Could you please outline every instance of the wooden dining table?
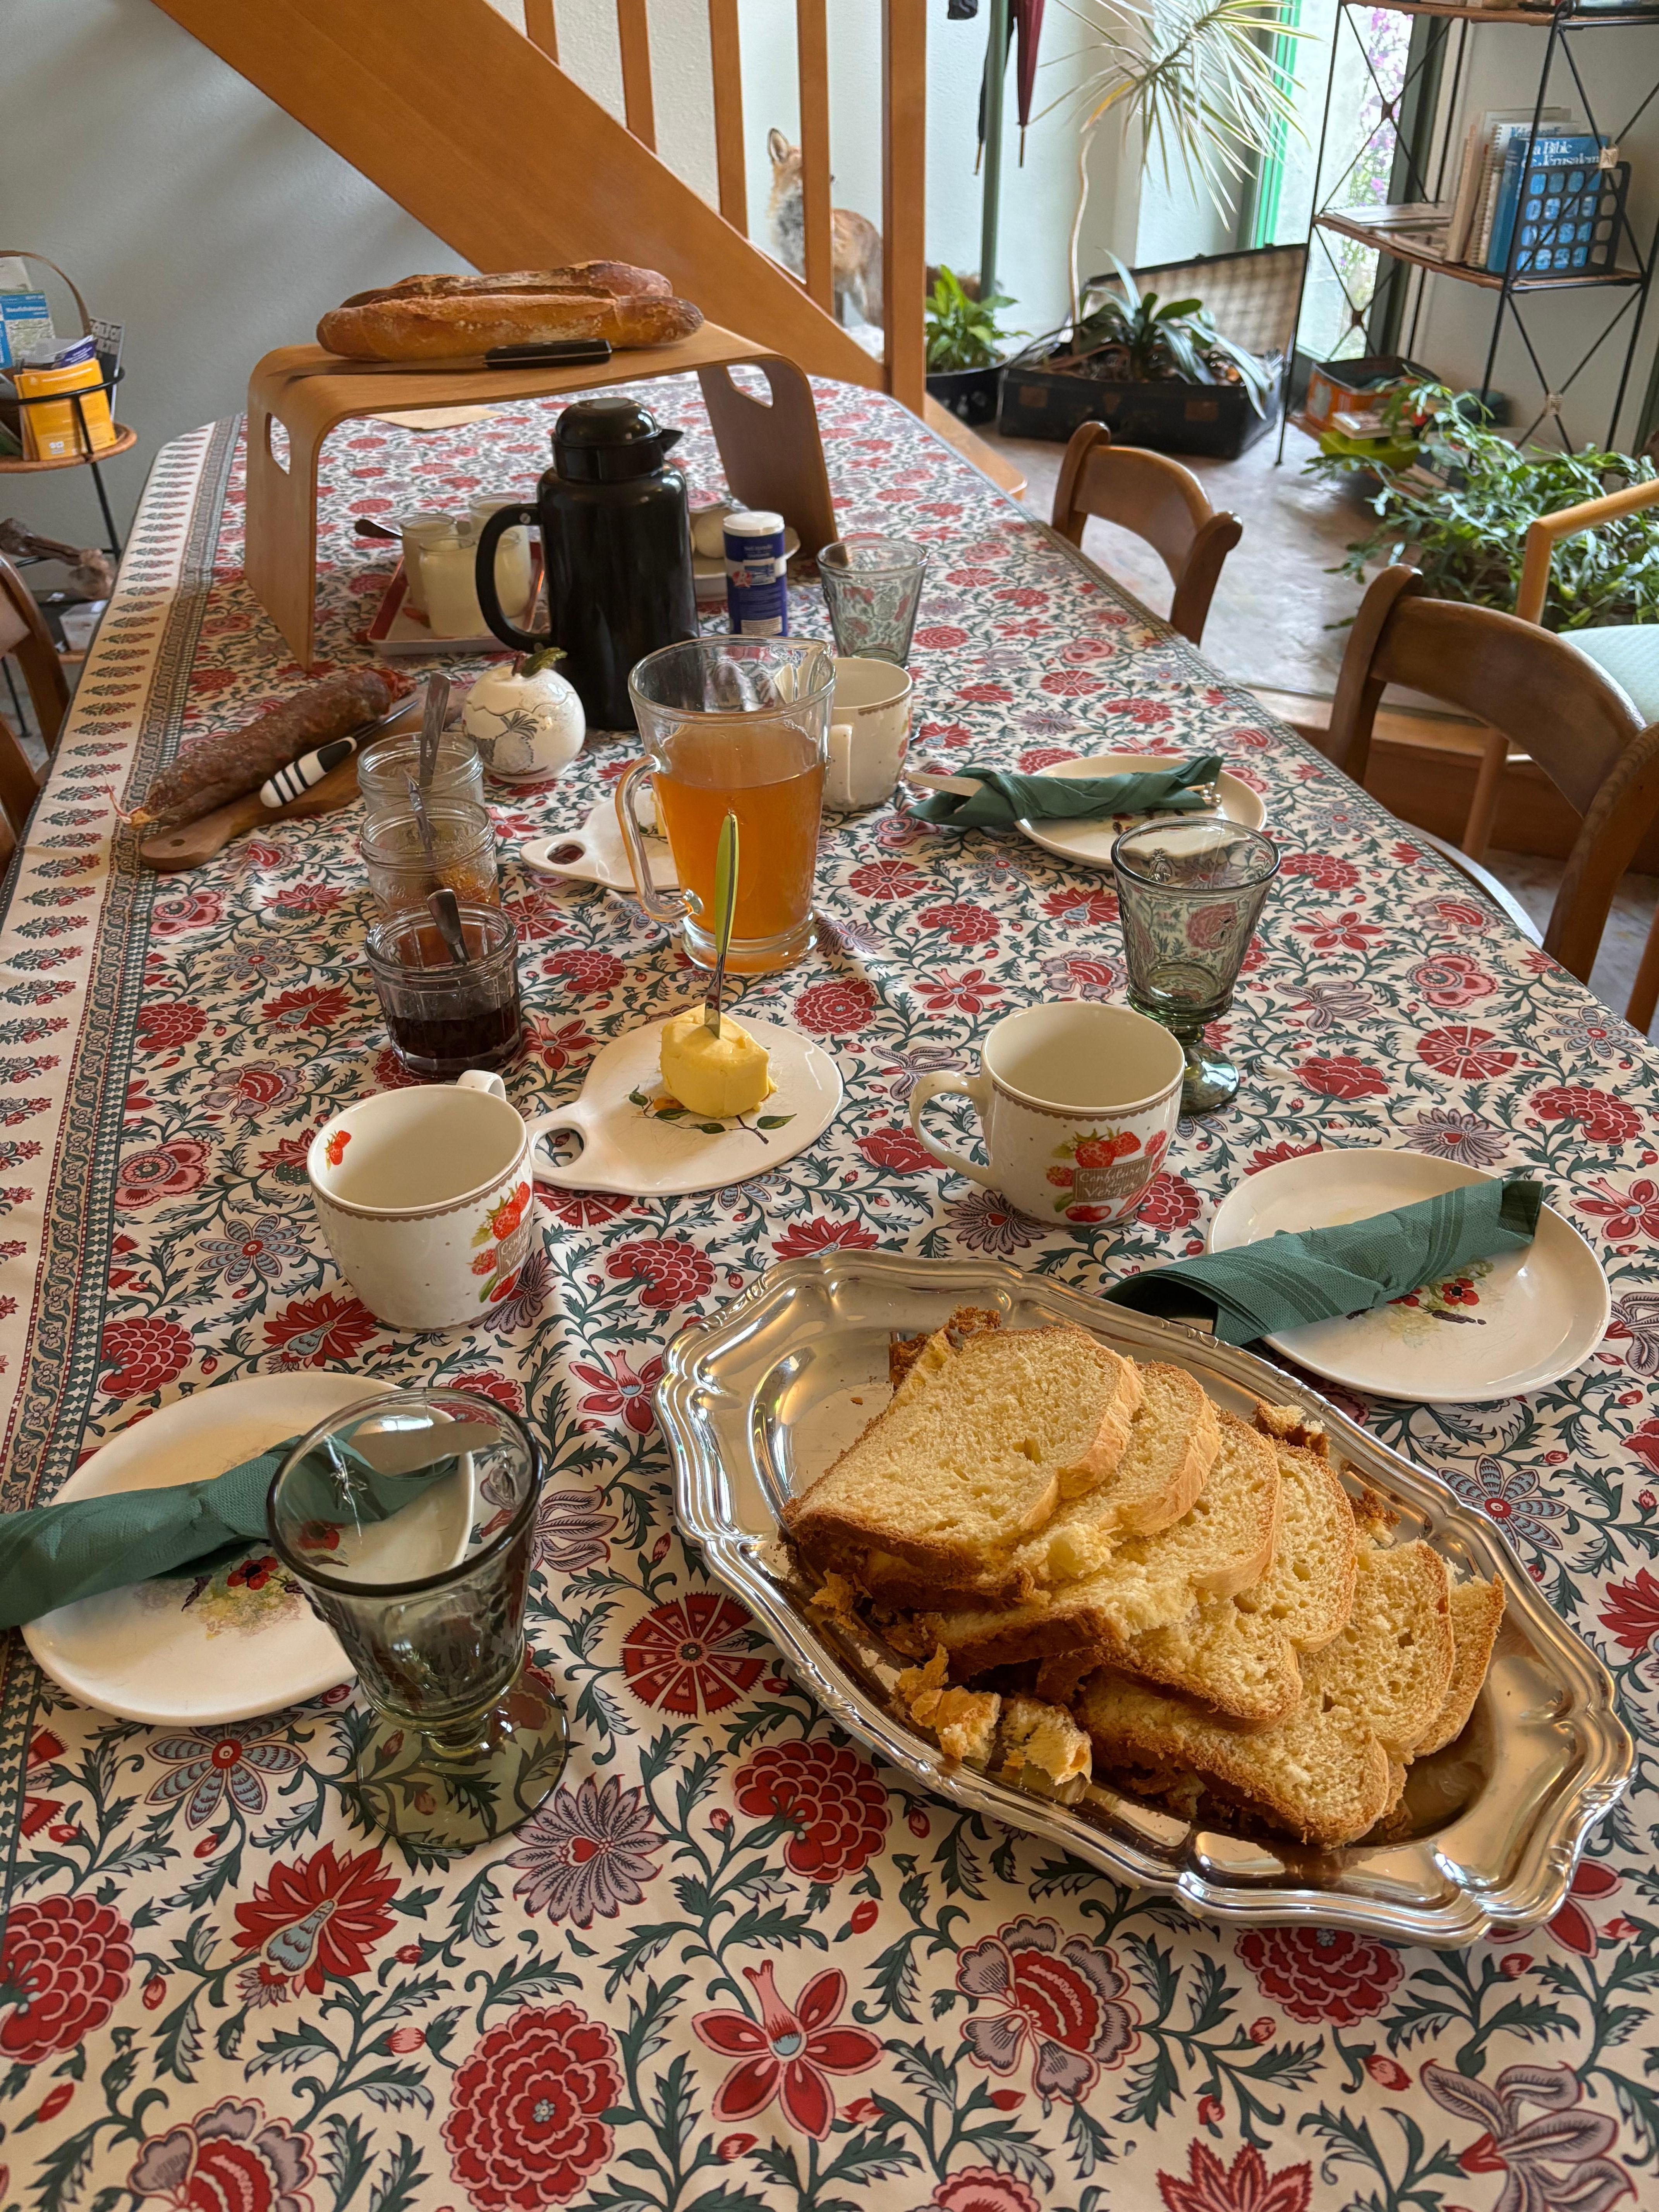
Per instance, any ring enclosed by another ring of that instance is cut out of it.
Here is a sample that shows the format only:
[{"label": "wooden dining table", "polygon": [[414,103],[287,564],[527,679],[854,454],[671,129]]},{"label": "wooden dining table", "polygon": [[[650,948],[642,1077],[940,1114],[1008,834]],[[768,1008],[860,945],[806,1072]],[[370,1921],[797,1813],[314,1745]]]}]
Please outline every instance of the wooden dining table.
[{"label": "wooden dining table", "polygon": [[[253,1721],[161,1729],[78,1705],[4,1638],[0,2204],[516,2212],[760,2212],[760,2208],[1213,2212],[1489,2212],[1657,2203],[1658,2038],[1659,1056],[1392,817],[893,401],[851,386],[816,387],[840,522],[922,539],[932,560],[914,649],[918,763],[1036,767],[1082,751],[1215,751],[1261,796],[1283,864],[1224,1033],[1243,1079],[1233,1107],[1183,1127],[1144,1206],[1127,1229],[1042,1224],[931,1164],[906,1125],[919,1076],[964,1065],[996,1017],[1038,998],[1122,999],[1122,951],[1110,882],[1006,833],[936,830],[896,805],[825,824],[812,956],[743,990],[743,1010],[803,1029],[839,1062],[846,1102],[826,1135],[788,1164],[712,1194],[661,1200],[544,1188],[546,1240],[476,1329],[419,1337],[380,1325],[335,1272],[312,1214],[303,1165],[310,1134],[344,1103],[404,1081],[368,976],[357,809],[253,833],[189,874],[145,874],[119,817],[178,744],[239,724],[302,680],[242,580],[240,426],[214,422],[163,450],[4,901],[0,938],[0,1419],[7,1505],[45,1501],[104,1442],[181,1397],[260,1376],[331,1369],[481,1392],[527,1416],[550,1457],[529,1626],[535,1661],[563,1686],[574,1747],[559,1790],[514,1836],[455,1862],[407,1858],[354,1813],[349,1687]],[[1342,1404],[1496,1523],[1527,1573],[1609,1668],[1638,1749],[1631,1792],[1600,1826],[1550,1924],[1444,1954],[1311,1925],[1218,1928],[932,1796],[837,1734],[680,1537],[651,1395],[666,1350],[783,1258],[871,1249],[1004,1259],[1080,1290],[1201,1246],[1206,1218],[1239,1178],[1314,1148],[1383,1143],[1482,1169],[1530,1167],[1606,1265],[1613,1321],[1584,1365],[1535,1396],[1480,1405]],[[525,1109],[569,1096],[602,1043],[686,1000],[696,979],[629,900],[524,868],[523,841],[580,822],[633,753],[601,738],[557,783],[491,793],[529,1022],[509,1091]],[[319,635],[326,665],[354,665],[389,577],[386,550],[352,536],[356,520],[527,493],[548,456],[549,405],[531,402],[437,433],[357,422],[324,453]],[[696,489],[719,489],[696,387],[653,386]],[[826,634],[811,584],[793,590],[795,628]]]}]

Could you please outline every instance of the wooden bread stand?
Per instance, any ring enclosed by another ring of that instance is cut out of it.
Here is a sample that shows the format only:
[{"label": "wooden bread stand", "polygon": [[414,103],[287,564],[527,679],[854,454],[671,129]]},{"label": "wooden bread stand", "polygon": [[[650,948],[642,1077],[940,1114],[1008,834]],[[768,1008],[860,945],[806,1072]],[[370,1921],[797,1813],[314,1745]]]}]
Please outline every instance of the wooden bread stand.
[{"label": "wooden bread stand", "polygon": [[[250,380],[247,408],[246,575],[250,589],[277,626],[301,667],[314,665],[318,465],[323,442],[343,422],[394,411],[575,393],[694,372],[698,375],[728,484],[734,497],[747,506],[781,512],[809,556],[837,536],[821,438],[809,380],[796,362],[738,334],[706,322],[691,337],[667,346],[617,351],[606,364],[494,369],[480,364],[374,363],[349,361],[313,345],[277,349],[259,361]],[[738,364],[757,368],[770,386],[770,404],[744,391],[727,372]],[[272,445],[274,423],[286,433],[287,461],[279,460]]]}]

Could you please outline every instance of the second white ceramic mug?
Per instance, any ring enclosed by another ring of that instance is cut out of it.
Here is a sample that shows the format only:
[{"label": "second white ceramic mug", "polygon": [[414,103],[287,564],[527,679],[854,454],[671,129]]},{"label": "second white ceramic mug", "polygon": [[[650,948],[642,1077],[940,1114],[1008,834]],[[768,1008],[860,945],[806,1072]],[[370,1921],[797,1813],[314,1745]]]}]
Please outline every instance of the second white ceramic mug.
[{"label": "second white ceramic mug", "polygon": [[306,1160],[313,1205],[335,1261],[365,1306],[391,1326],[424,1330],[447,1329],[477,1321],[515,1289],[526,1262],[540,1246],[542,1226],[535,1195],[532,1152],[539,1133],[509,1104],[500,1076],[473,1069],[452,1085],[426,1085],[376,1094],[343,1109],[317,1132]]},{"label": "second white ceramic mug", "polygon": [[864,810],[883,803],[893,794],[907,754],[910,726],[913,682],[905,670],[890,663],[862,657],[836,658],[824,800],[827,810],[842,812]]},{"label": "second white ceramic mug", "polygon": [[[1087,1001],[1060,1001],[1036,1005],[1006,1017],[992,1028],[981,1049],[980,1074],[969,1077],[947,1072],[921,1075],[910,1097],[909,1124],[922,1145],[939,1164],[1001,1193],[1022,1212],[1057,1225],[1113,1224],[1132,1216],[1162,1165],[1176,1131],[1185,1062],[1180,1044],[1167,1030],[1127,1008]],[[954,1093],[968,1096],[977,1109],[990,1164],[987,1167],[930,1137],[921,1126],[922,1111],[933,1097]]]}]

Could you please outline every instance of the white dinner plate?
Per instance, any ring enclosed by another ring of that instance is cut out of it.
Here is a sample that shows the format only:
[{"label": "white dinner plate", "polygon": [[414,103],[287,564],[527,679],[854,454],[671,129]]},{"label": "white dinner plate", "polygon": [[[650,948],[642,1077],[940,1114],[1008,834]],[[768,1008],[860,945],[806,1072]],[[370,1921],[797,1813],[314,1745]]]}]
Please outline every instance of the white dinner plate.
[{"label": "white dinner plate", "polygon": [[[583,1149],[569,1161],[538,1160],[537,1180],[565,1188],[665,1197],[725,1188],[781,1165],[815,1142],[839,1111],[843,1089],[835,1059],[796,1030],[734,1012],[743,1026],[769,1053],[775,1093],[750,1116],[703,1122],[666,1097],[659,1070],[662,1033],[672,1016],[628,1032],[605,1047],[592,1063],[578,1097],[552,1109],[538,1124],[538,1134],[568,1129],[581,1138]],[[669,1118],[659,1109],[666,1098]]]},{"label": "white dinner plate", "polygon": [[[1611,1316],[1608,1285],[1592,1249],[1569,1223],[1546,1206],[1532,1244],[1524,1250],[1470,1264],[1462,1295],[1449,1299],[1442,1284],[1422,1286],[1413,1305],[1398,1301],[1366,1313],[1304,1326],[1264,1340],[1311,1372],[1362,1393],[1425,1404],[1488,1401],[1536,1391],[1580,1366],[1599,1344]],[[1245,1178],[1225,1198],[1209,1228],[1208,1248],[1218,1252],[1250,1244],[1276,1233],[1340,1224],[1424,1200],[1466,1184],[1498,1180],[1477,1170],[1413,1152],[1380,1148],[1335,1148],[1288,1160]]]},{"label": "white dinner plate", "polygon": [[[1109,866],[1112,845],[1128,828],[1153,817],[1129,814],[1082,821],[1020,821],[1018,827],[1033,842],[1058,856],[1101,868]],[[1170,755],[1108,753],[1057,763],[1038,772],[1045,775],[1070,779],[1164,769],[1171,764]],[[1260,831],[1265,824],[1266,812],[1261,796],[1240,779],[1223,769],[1218,779],[1219,805],[1212,811],[1249,830]],[[1200,810],[1190,818],[1200,818],[1210,810]]]},{"label": "white dinner plate", "polygon": [[[233,1723],[280,1710],[351,1680],[353,1669],[337,1640],[279,1571],[256,1588],[228,1585],[232,1561],[203,1584],[190,1568],[66,1605],[23,1627],[25,1643],[46,1674],[83,1704],[124,1718],[163,1725]],[[356,1402],[394,1387],[364,1373],[310,1370],[248,1377],[198,1390],[125,1429],[84,1462],[58,1492],[60,1500],[167,1486],[217,1475]]]}]

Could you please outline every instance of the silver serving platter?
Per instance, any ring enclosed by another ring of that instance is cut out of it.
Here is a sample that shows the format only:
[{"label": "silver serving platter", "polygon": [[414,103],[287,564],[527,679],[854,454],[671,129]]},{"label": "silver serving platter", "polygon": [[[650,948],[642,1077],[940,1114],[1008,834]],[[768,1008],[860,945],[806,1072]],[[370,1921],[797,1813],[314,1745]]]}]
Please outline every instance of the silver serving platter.
[{"label": "silver serving platter", "polygon": [[[670,1349],[655,1402],[675,1458],[679,1527],[701,1547],[710,1571],[765,1625],[804,1686],[852,1737],[944,1799],[1048,1841],[1118,1881],[1174,1897],[1195,1915],[1232,1923],[1313,1923],[1449,1948],[1548,1919],[1562,1905],[1589,1830],[1627,1786],[1633,1755],[1606,1669],[1543,1600],[1500,1537],[1436,1480],[1385,1447],[1303,1384],[1250,1355],[995,1262],[928,1261],[865,1252],[833,1252],[774,1267],[707,1328],[682,1333]],[[1172,1362],[1195,1375],[1218,1405],[1249,1415],[1261,1400],[1301,1404],[1323,1422],[1353,1481],[1382,1491],[1401,1513],[1400,1540],[1425,1536],[1455,1571],[1504,1580],[1507,1612],[1485,1689],[1462,1737],[1409,1772],[1407,1837],[1330,1850],[1246,1839],[1178,1820],[1097,1784],[1067,1806],[946,1759],[896,1713],[889,1694],[901,1657],[807,1612],[809,1593],[778,1534],[781,1508],[829,1464],[885,1401],[890,1338],[936,1327],[962,1304],[999,1310],[1007,1327],[1079,1322],[1119,1352]]]}]

